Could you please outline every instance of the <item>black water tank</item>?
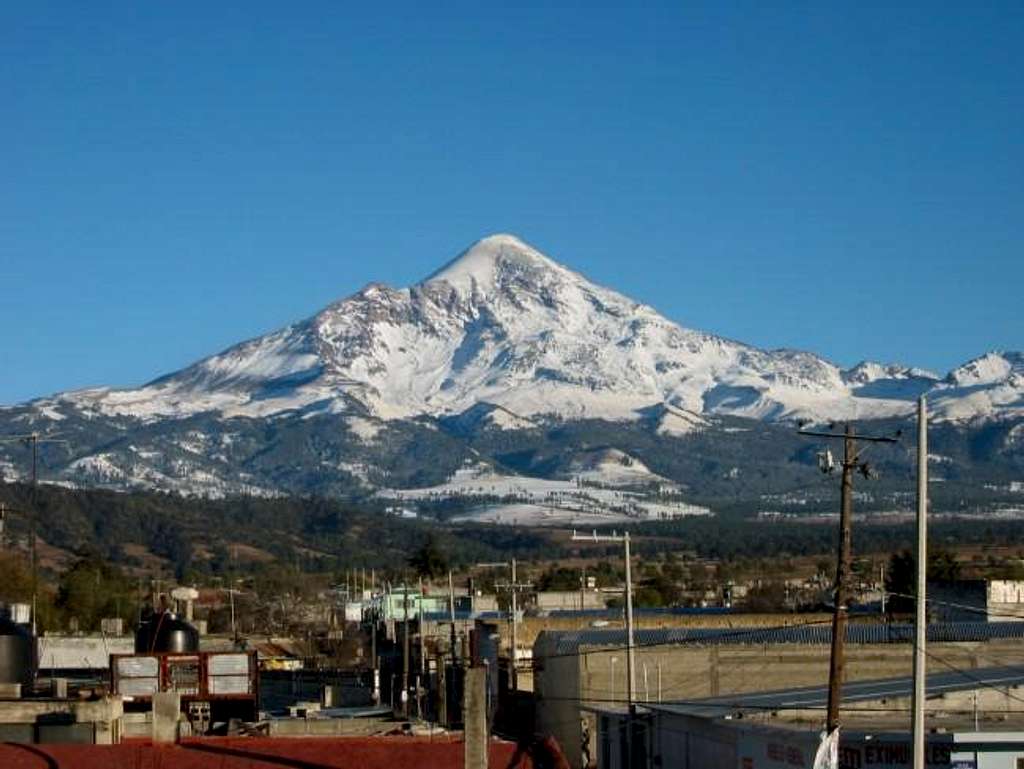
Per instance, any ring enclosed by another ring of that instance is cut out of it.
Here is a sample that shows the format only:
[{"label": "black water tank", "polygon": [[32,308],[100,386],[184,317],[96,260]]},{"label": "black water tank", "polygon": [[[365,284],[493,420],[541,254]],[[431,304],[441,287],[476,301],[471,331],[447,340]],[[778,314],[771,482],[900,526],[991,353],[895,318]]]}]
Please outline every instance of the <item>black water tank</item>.
[{"label": "black water tank", "polygon": [[34,682],[37,667],[35,637],[27,626],[17,624],[6,618],[0,618],[0,682],[5,684],[20,683],[24,692],[31,688]]},{"label": "black water tank", "polygon": [[184,653],[198,652],[199,648],[199,633],[195,627],[171,612],[157,612],[141,623],[135,635],[135,653],[163,652]]}]

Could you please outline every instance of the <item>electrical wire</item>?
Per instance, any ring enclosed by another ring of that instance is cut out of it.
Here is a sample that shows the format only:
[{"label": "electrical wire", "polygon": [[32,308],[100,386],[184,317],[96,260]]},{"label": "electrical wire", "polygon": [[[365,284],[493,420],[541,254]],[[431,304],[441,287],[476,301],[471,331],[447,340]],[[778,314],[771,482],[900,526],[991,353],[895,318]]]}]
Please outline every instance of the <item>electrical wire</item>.
[{"label": "electrical wire", "polygon": [[1010,687],[1001,687],[976,677],[968,670],[959,667],[949,662],[940,656],[930,652],[925,648],[925,656],[936,661],[973,682],[978,684],[978,688],[990,689],[1003,693],[1009,698],[1019,702],[1024,703],[1024,698],[1011,694]]},{"label": "electrical wire", "polygon": [[[831,624],[833,619],[825,619],[779,625],[740,629],[730,632],[724,632],[710,637],[669,639],[662,641],[633,644],[632,648],[636,650],[669,646],[687,646],[714,645],[722,639],[732,639],[790,629],[797,629],[819,625]],[[624,652],[626,648],[625,643],[607,644],[601,648],[579,649],[569,652],[561,652],[544,656],[539,659],[548,660],[572,657],[582,657],[594,654],[604,654],[618,652]],[[625,629],[614,628],[619,632],[626,633]],[[687,630],[687,628],[677,628],[681,630]]]},{"label": "electrical wire", "polygon": [[[795,705],[765,704],[745,702],[741,699],[727,701],[691,700],[674,699],[670,701],[635,700],[631,703],[635,706],[656,709],[677,706],[740,711],[745,710],[771,712],[798,711],[806,710],[815,711],[827,711],[827,704],[803,704]],[[543,697],[542,701],[573,702],[580,704],[614,704],[626,706],[630,704],[628,700],[619,698],[585,698],[564,696],[566,697]],[[912,707],[887,707],[881,708],[850,705],[841,705],[841,711],[848,712],[881,713],[888,712],[912,712]],[[986,682],[982,679],[975,679],[981,688],[988,688],[1002,692],[1007,687],[999,687]],[[949,709],[943,708],[941,712],[956,714],[974,713],[974,709]],[[1023,709],[999,712],[1024,713]],[[758,696],[759,692],[747,692],[746,695]],[[1024,698],[1010,697],[1023,703]],[[955,667],[958,672],[964,672]]]},{"label": "electrical wire", "polygon": [[[955,608],[985,616],[1005,617],[1018,620],[1024,620],[1024,614],[988,609],[969,605],[925,597],[926,603]],[[894,592],[890,592],[886,591],[886,596],[892,596],[916,600],[916,595]]]}]

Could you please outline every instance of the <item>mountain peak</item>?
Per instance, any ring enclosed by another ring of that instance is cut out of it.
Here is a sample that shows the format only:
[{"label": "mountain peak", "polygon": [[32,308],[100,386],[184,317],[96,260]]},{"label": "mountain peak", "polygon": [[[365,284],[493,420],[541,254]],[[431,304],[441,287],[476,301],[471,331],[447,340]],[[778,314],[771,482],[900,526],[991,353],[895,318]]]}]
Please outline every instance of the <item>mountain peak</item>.
[{"label": "mountain peak", "polygon": [[503,274],[512,271],[519,273],[569,272],[569,271],[514,235],[505,233],[498,233],[478,240],[452,260],[423,280],[420,285],[444,281],[457,289],[471,291],[475,289],[486,291],[493,288]]},{"label": "mountain peak", "polygon": [[954,369],[947,377],[947,381],[953,384],[964,386],[991,384],[1004,381],[1014,374],[1024,374],[1024,353],[1011,351],[991,351]]}]

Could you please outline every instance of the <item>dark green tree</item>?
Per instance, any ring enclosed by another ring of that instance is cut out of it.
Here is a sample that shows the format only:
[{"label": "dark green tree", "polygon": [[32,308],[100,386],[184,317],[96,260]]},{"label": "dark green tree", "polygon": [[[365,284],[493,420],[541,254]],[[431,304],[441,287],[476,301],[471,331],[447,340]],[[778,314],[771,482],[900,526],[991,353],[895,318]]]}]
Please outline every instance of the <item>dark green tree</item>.
[{"label": "dark green tree", "polygon": [[887,605],[890,613],[905,613],[913,610],[913,600],[912,596],[916,594],[916,573],[915,558],[908,549],[891,555],[885,577],[885,590],[889,594]]},{"label": "dark green tree", "polygon": [[132,581],[118,568],[94,555],[89,555],[79,560],[61,576],[56,597],[56,606],[68,620],[75,617],[81,630],[98,630],[100,619],[107,617],[131,618],[136,614],[137,604],[136,588]]},{"label": "dark green tree", "polygon": [[542,591],[579,591],[582,571],[562,566],[552,566],[543,572],[538,580],[538,589]]},{"label": "dark green tree", "polygon": [[409,564],[416,572],[418,576],[432,579],[446,574],[449,569],[449,559],[438,543],[435,535],[431,532],[427,536],[423,544],[409,558]]},{"label": "dark green tree", "polygon": [[[894,553],[890,558],[885,580],[885,588],[888,594],[888,610],[892,613],[905,613],[913,611],[914,601],[916,594],[916,557],[908,550],[904,550],[899,553]],[[938,549],[929,553],[927,579],[941,581],[955,581],[961,577],[961,566],[953,554],[945,550]]]}]

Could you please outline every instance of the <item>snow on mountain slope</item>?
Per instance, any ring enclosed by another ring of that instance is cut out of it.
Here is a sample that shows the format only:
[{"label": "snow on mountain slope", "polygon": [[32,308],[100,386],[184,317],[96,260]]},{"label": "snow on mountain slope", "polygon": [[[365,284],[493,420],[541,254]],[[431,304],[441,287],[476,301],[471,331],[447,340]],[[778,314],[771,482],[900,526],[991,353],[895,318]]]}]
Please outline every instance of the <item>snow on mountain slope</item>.
[{"label": "snow on mountain slope", "polygon": [[624,488],[658,482],[670,489],[676,485],[652,473],[638,460],[616,450],[583,452],[574,462],[579,473],[567,478],[550,479],[504,474],[486,463],[468,463],[456,471],[446,483],[426,488],[402,489],[383,488],[377,491],[378,497],[404,504],[425,500],[458,499],[469,511],[451,519],[529,525],[597,525],[634,520],[673,518],[711,514],[708,508],[675,500],[652,498]]},{"label": "snow on mountain slope", "polygon": [[[538,414],[572,418],[637,419],[654,407],[672,408],[675,414],[724,414],[757,418],[870,418],[909,414],[922,391],[937,394],[933,412],[940,417],[963,419],[1021,410],[1021,356],[991,354],[959,368],[944,380],[914,368],[863,363],[847,371],[810,353],[790,350],[765,351],[674,324],[650,308],[590,282],[510,235],[496,235],[480,241],[423,281],[404,290],[373,284],[304,321],[234,347],[135,390],[84,390],[35,402],[36,407],[60,414],[70,406],[88,415],[132,416],[152,421],[206,412],[253,417],[339,413],[388,420],[424,415],[458,415],[483,403],[491,405],[489,423],[517,427]],[[697,423],[671,418],[665,430],[683,432]]]},{"label": "snow on mountain slope", "polygon": [[659,484],[667,488],[671,487],[677,490],[676,485],[669,480],[653,472],[639,459],[617,449],[611,448],[582,450],[574,454],[557,476],[589,483],[615,487],[622,486],[634,486],[650,484]]},{"label": "snow on mountain slope", "polygon": [[1007,417],[1024,415],[1024,352],[998,353],[992,352],[975,359],[954,370],[929,394],[930,408],[951,420],[963,420],[981,417]]}]

